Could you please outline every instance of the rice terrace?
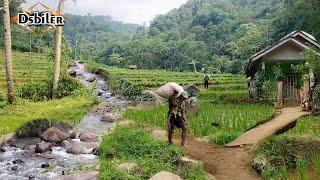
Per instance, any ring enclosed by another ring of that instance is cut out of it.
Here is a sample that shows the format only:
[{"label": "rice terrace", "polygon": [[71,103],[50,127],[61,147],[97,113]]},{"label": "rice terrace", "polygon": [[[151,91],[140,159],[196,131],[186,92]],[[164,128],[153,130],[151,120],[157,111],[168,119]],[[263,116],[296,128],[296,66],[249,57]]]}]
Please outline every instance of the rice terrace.
[{"label": "rice terrace", "polygon": [[157,0],[147,1],[55,0],[0,0],[0,180],[47,179],[57,180],[134,179],[165,180],[259,180],[320,180],[320,18],[320,0]]}]

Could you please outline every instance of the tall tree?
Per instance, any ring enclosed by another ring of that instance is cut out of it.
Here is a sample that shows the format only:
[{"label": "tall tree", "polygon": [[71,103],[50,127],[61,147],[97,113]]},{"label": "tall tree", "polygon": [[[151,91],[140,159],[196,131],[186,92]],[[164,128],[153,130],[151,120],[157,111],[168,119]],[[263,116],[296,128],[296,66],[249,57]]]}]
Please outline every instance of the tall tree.
[{"label": "tall tree", "polygon": [[7,0],[3,0],[3,13],[4,31],[5,31],[4,36],[5,56],[6,72],[7,88],[8,98],[8,102],[11,104],[13,104],[15,100],[13,84],[14,84],[13,79],[12,59],[12,50],[11,33],[10,18],[9,1]]},{"label": "tall tree", "polygon": [[[61,70],[61,54],[62,36],[62,28],[61,26],[57,26],[55,33],[55,65],[53,83],[53,92],[52,96],[53,98],[55,97],[57,92],[58,86]],[[64,5],[64,0],[59,0],[58,11],[60,13],[62,13]]]}]

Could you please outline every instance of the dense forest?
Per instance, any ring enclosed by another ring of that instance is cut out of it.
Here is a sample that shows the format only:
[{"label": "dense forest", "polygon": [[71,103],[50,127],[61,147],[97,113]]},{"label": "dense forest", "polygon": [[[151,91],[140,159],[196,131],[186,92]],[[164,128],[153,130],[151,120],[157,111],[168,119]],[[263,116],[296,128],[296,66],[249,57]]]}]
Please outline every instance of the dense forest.
[{"label": "dense forest", "polygon": [[303,30],[320,38],[320,1],[316,0],[225,0],[191,0],[179,8],[171,11],[167,14],[159,16],[152,21],[150,27],[140,27],[131,41],[121,42],[116,43],[99,58],[99,61],[112,65],[118,65],[125,66],[128,64],[135,64],[142,68],[153,69],[166,69],[183,71],[186,70],[201,70],[218,73],[227,72],[236,73],[243,72],[245,64],[250,56],[256,52],[270,45],[292,31],[297,30]]},{"label": "dense forest", "polygon": [[[92,59],[110,65],[125,67],[131,64],[136,64],[139,68],[150,69],[163,69],[179,71],[207,71],[217,73],[229,72],[234,73],[240,73],[244,71],[245,64],[250,56],[256,52],[272,44],[290,32],[296,30],[302,30],[314,35],[318,39],[320,39],[320,0],[189,0],[186,4],[163,15],[157,16],[148,27],[122,23],[113,21],[111,17],[105,16],[87,16],[68,15],[68,22],[64,29],[64,36],[65,48],[71,59]],[[31,36],[25,31],[21,31],[21,27],[15,27],[13,34],[14,39],[13,44],[14,49],[40,51],[45,48],[53,48],[49,45],[53,40],[51,35]],[[11,10],[16,12],[14,3]],[[3,34],[0,27],[1,36]]]}]

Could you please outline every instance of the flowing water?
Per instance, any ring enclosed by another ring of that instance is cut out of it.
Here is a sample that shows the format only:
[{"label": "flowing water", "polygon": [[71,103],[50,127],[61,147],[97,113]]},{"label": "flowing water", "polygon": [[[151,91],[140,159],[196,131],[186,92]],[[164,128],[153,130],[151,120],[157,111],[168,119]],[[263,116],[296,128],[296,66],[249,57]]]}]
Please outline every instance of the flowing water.
[{"label": "flowing water", "polygon": [[[37,138],[29,138],[27,139],[15,139],[7,143],[3,148],[4,152],[0,152],[0,180],[43,179],[54,179],[59,176],[63,175],[82,167],[93,166],[98,163],[97,157],[91,153],[79,155],[68,154],[66,149],[59,146],[54,146],[51,151],[42,154],[38,154],[33,151],[23,150],[26,145],[34,145],[41,140]],[[128,105],[128,101],[124,98],[116,95],[110,88],[105,78],[99,75],[90,73],[86,71],[83,63],[77,62],[75,69],[77,73],[76,79],[89,89],[93,93],[99,97],[102,103],[95,111],[87,114],[75,128],[77,133],[84,132],[89,132],[98,135],[102,135],[108,132],[114,125],[114,123],[109,123],[101,121],[102,116],[106,113],[113,113],[115,116]],[[84,144],[78,139],[71,140],[72,144]],[[88,150],[92,152],[92,148]],[[91,82],[93,78],[95,81]]]}]

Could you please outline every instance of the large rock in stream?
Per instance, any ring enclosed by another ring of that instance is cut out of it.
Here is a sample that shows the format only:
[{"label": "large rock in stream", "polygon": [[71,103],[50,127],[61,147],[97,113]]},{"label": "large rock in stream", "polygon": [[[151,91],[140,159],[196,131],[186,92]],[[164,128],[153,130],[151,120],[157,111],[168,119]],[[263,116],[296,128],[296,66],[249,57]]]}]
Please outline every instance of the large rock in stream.
[{"label": "large rock in stream", "polygon": [[87,154],[88,152],[86,148],[87,147],[85,147],[81,145],[73,145],[71,148],[67,149],[67,152],[71,154],[77,154],[75,155],[83,154]]},{"label": "large rock in stream", "polygon": [[35,151],[37,153],[44,153],[51,150],[52,144],[50,142],[46,142],[42,141],[42,142],[36,144]]},{"label": "large rock in stream", "polygon": [[111,113],[107,113],[105,114],[104,114],[101,120],[101,121],[108,122],[115,122],[115,118],[113,114]]},{"label": "large rock in stream", "polygon": [[55,127],[52,127],[48,129],[48,130],[41,134],[40,138],[45,141],[53,143],[60,143],[64,140],[68,139],[70,136],[67,134],[63,132],[59,129]]},{"label": "large rock in stream", "polygon": [[80,134],[80,140],[86,142],[97,142],[99,141],[99,137],[96,135],[92,133],[84,133],[86,132]]},{"label": "large rock in stream", "polygon": [[57,123],[52,127],[55,127],[59,129],[61,131],[66,134],[68,134],[71,139],[75,139],[76,137],[76,133],[73,129],[73,126],[71,124],[63,122],[59,122]]},{"label": "large rock in stream", "polygon": [[63,122],[59,122],[54,125],[54,126],[50,128],[40,135],[40,138],[45,141],[53,143],[60,143],[65,140],[69,138],[74,138],[76,137],[76,133],[77,132],[73,131],[73,127],[71,124]]}]

